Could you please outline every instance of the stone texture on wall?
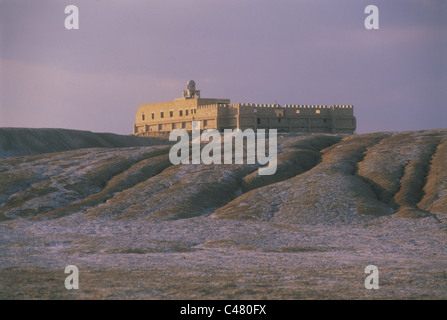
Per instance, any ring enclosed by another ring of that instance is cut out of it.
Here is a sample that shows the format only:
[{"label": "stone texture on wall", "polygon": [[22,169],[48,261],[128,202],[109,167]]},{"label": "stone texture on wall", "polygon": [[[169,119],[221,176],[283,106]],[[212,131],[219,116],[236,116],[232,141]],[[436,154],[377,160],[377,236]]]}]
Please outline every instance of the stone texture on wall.
[{"label": "stone texture on wall", "polygon": [[242,130],[249,128],[255,129],[276,129],[280,132],[336,133],[353,134],[356,128],[356,120],[354,116],[352,105],[293,105],[265,104],[241,103],[231,104],[229,99],[187,98],[178,98],[173,101],[140,105],[136,114],[136,121],[134,128],[134,135],[149,135],[153,133],[169,132],[174,129],[180,128],[188,130],[192,130],[192,121],[200,121],[202,129],[216,129],[220,130],[240,128]]}]

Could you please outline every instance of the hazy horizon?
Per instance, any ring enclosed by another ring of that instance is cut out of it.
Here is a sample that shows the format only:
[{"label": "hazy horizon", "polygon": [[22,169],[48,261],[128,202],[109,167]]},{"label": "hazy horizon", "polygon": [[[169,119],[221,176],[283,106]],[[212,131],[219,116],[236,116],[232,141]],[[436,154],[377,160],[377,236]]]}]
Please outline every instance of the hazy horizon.
[{"label": "hazy horizon", "polygon": [[[194,1],[70,1],[44,0],[37,2],[21,0],[0,0],[0,127],[59,128],[130,134],[139,104],[173,100],[180,95],[189,79],[194,79],[203,97],[231,99],[232,103],[327,104],[353,104],[357,119],[357,133],[447,128],[447,63],[447,3],[434,0],[359,1],[355,0],[333,1]],[[371,3],[378,6],[380,14],[380,30],[366,30],[364,26],[364,8]],[[80,30],[66,30],[64,7],[70,4],[79,6]]]}]

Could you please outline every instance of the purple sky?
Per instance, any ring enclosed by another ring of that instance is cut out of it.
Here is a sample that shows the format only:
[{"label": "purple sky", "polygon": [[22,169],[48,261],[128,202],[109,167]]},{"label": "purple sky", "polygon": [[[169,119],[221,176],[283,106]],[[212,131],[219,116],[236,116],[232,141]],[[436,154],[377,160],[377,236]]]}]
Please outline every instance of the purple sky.
[{"label": "purple sky", "polygon": [[[188,79],[194,79],[203,97],[230,98],[232,102],[295,104],[354,104],[358,126],[357,133],[447,128],[447,0],[275,0],[149,0],[82,0],[0,0],[0,127],[54,127],[131,134],[138,104],[168,101],[180,96]],[[369,4],[377,5],[380,11],[380,30],[366,30],[364,26],[364,9]],[[77,5],[80,13],[80,30],[65,30],[65,5]]]}]

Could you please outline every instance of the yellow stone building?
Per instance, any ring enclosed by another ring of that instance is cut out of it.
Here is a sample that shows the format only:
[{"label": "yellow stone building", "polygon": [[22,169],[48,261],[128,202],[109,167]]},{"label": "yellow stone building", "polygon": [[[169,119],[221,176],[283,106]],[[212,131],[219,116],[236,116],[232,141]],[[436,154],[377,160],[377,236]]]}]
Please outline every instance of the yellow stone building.
[{"label": "yellow stone building", "polygon": [[140,105],[136,114],[136,122],[133,129],[134,135],[149,135],[167,133],[175,129],[192,130],[192,121],[200,121],[201,129],[217,129],[221,131],[228,129],[276,129],[280,132],[334,133],[354,134],[356,127],[356,120],[353,113],[353,105],[287,105],[283,106],[276,104],[230,103],[230,99],[200,98],[200,91],[196,90],[195,81],[189,80],[187,86],[187,90],[184,90],[181,98],[177,98],[173,101],[147,104]]}]

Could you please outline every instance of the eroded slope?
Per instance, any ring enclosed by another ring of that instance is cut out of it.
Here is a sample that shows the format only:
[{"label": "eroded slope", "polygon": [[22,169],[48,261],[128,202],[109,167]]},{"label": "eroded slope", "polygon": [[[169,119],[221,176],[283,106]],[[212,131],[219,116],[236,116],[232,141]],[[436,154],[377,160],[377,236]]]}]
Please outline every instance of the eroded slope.
[{"label": "eroded slope", "polygon": [[170,145],[111,149],[85,149],[49,154],[0,159],[0,216],[2,220],[20,218],[55,218],[79,212],[98,217],[159,219],[168,220],[211,214],[212,218],[248,219],[292,223],[346,223],[363,222],[375,217],[394,214],[407,217],[414,217],[445,213],[447,177],[445,167],[447,155],[446,130],[393,133],[379,133],[348,136],[283,134],[278,137],[278,170],[273,176],[258,176],[258,165],[171,165],[168,156]]}]

